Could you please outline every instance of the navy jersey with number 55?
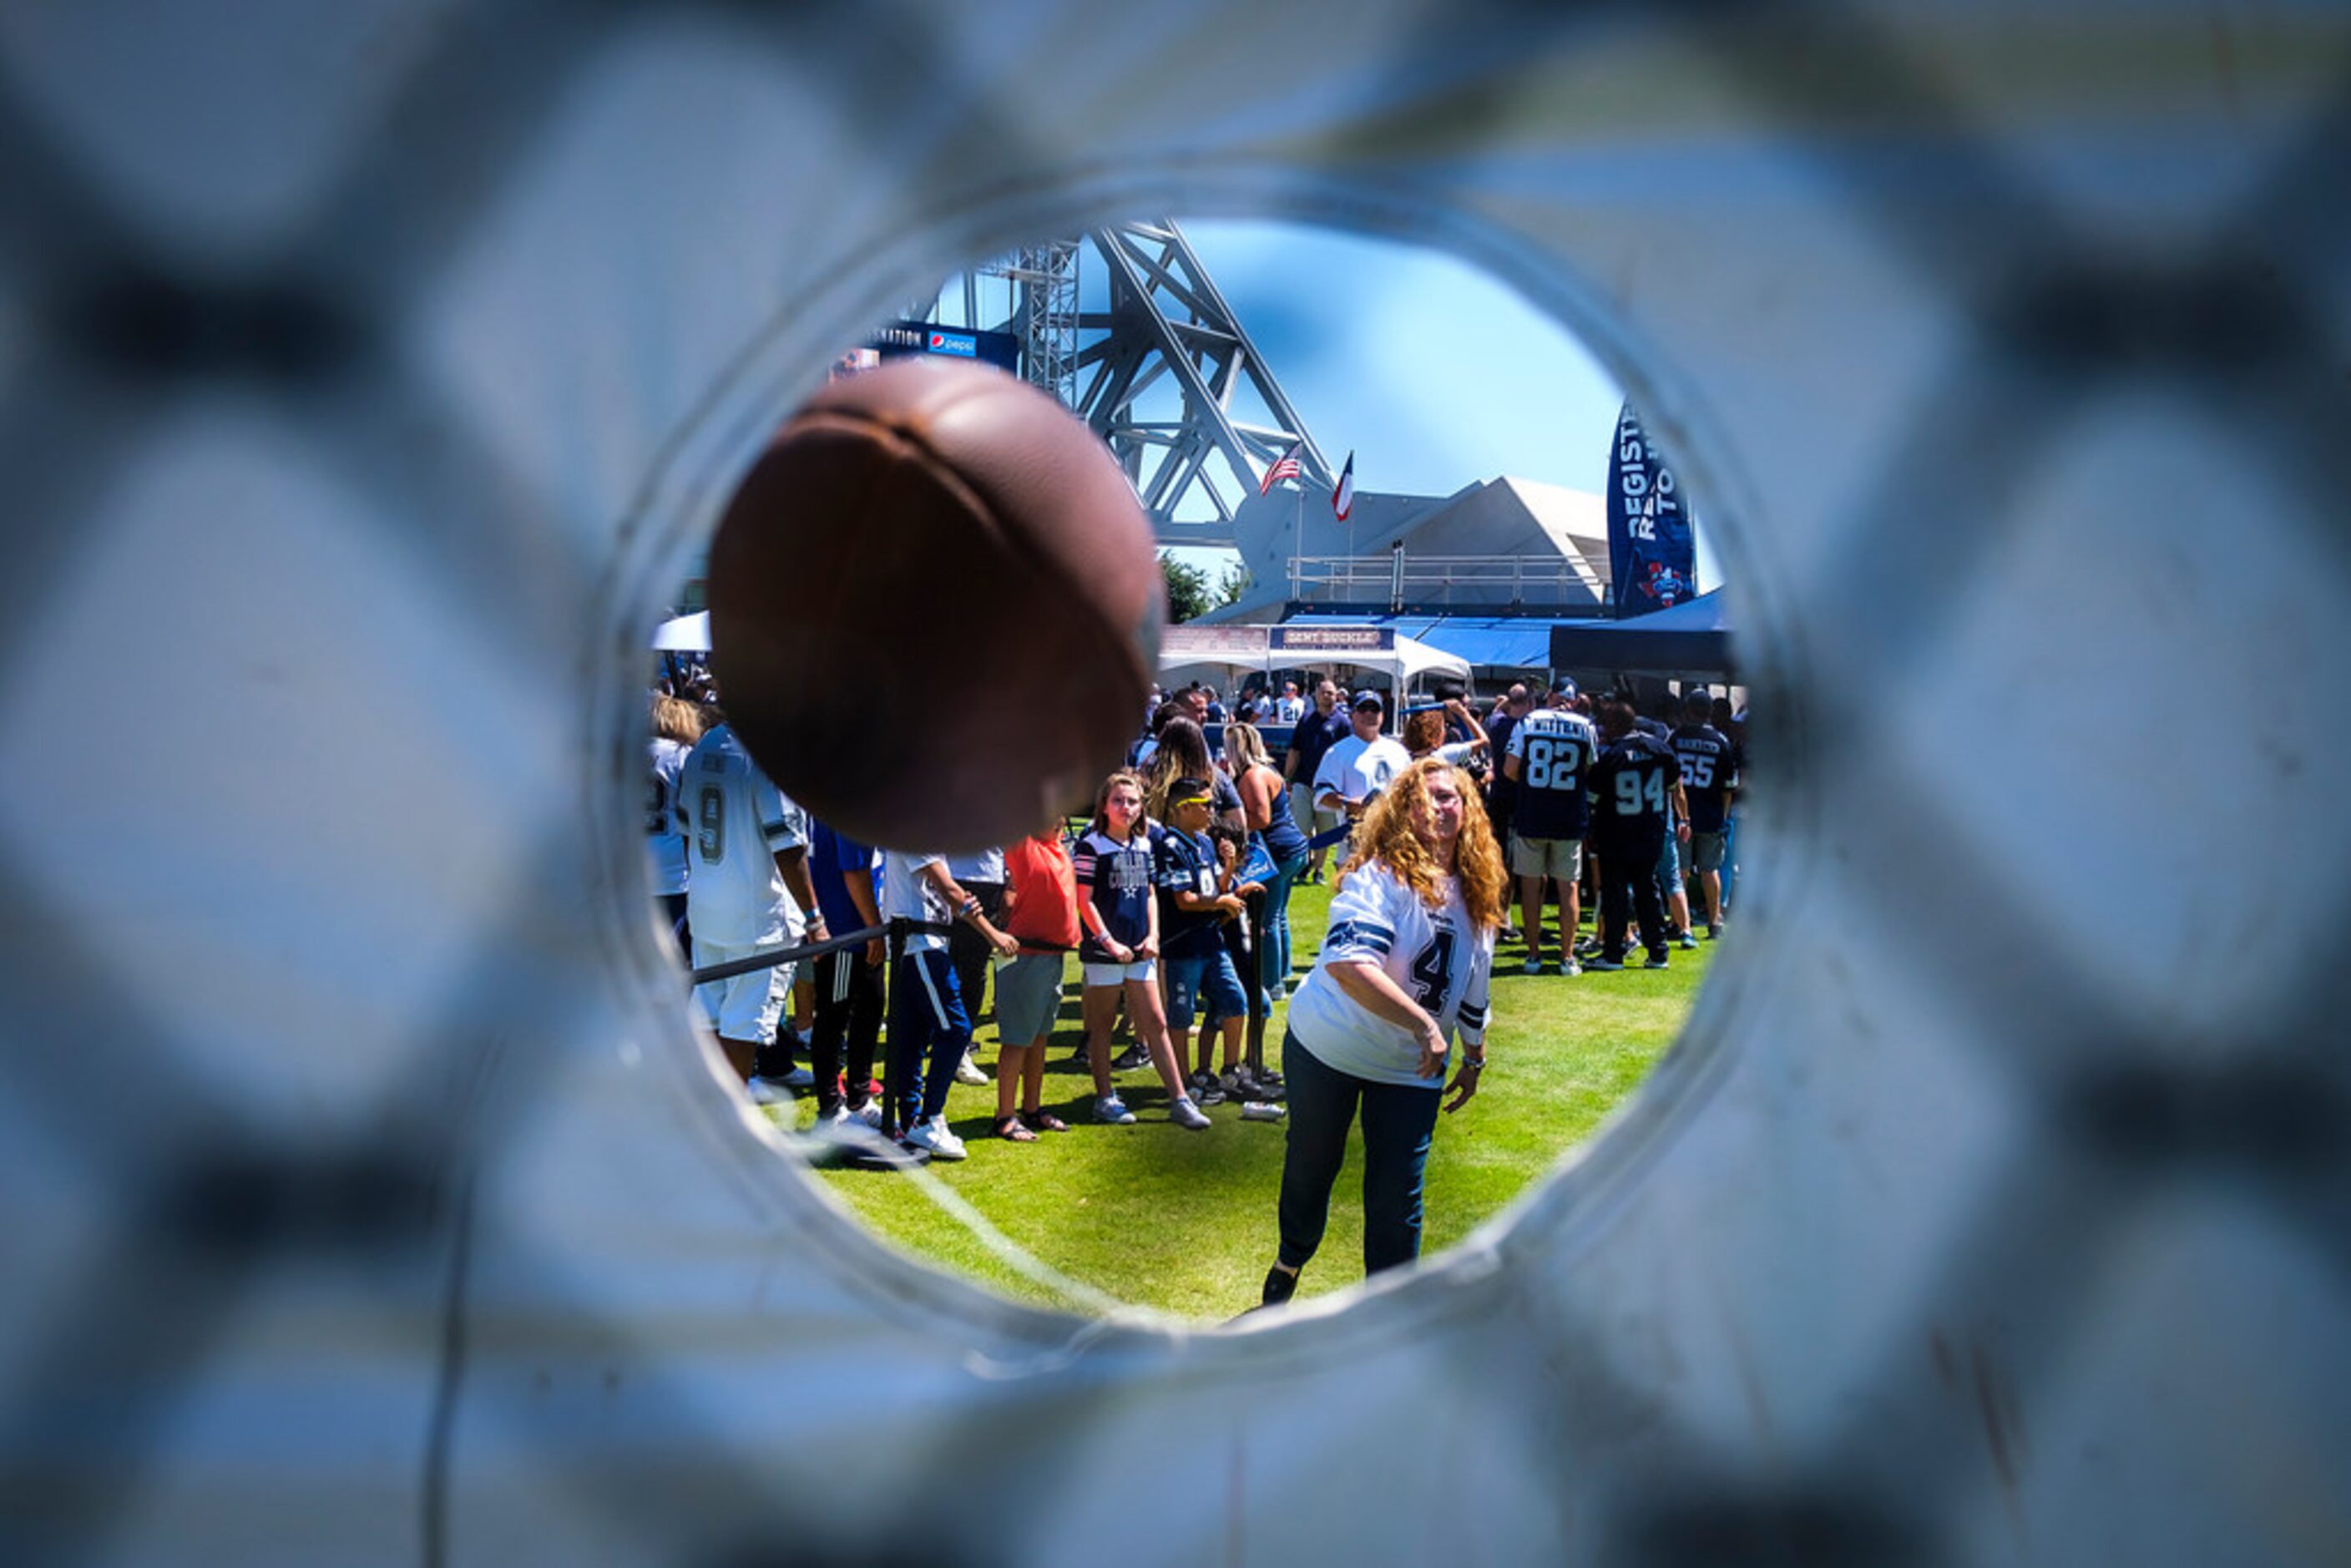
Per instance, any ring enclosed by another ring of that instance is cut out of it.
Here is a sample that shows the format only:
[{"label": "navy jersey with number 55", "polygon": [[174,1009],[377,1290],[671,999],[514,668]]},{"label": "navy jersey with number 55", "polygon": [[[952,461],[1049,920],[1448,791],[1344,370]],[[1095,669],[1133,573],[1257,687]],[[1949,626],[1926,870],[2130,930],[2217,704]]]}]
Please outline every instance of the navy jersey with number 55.
[{"label": "navy jersey with number 55", "polygon": [[1728,788],[1734,771],[1731,742],[1709,724],[1683,725],[1673,733],[1671,747],[1679,761],[1693,833],[1710,833],[1723,831]]}]

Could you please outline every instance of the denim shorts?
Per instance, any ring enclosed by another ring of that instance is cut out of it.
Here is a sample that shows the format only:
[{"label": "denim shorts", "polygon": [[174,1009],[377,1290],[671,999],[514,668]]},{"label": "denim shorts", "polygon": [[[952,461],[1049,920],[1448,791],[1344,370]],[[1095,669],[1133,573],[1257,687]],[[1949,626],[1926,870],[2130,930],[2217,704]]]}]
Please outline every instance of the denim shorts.
[{"label": "denim shorts", "polygon": [[1165,959],[1168,974],[1168,1014],[1170,1028],[1179,1031],[1188,1030],[1194,1019],[1196,997],[1206,1005],[1211,1016],[1221,1019],[1245,1018],[1249,1007],[1229,952],[1220,947],[1213,954]]}]

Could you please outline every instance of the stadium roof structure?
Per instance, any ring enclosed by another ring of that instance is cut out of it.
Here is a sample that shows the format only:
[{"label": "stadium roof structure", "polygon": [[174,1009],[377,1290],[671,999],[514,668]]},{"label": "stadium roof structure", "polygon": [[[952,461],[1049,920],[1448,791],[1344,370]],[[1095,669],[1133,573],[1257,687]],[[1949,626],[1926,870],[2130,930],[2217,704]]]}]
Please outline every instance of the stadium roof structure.
[{"label": "stadium roof structure", "polygon": [[[1221,622],[1268,620],[1305,608],[1362,608],[1368,598],[1390,610],[1500,613],[1599,612],[1608,585],[1604,503],[1599,496],[1516,476],[1499,476],[1440,497],[1359,491],[1351,522],[1341,524],[1324,497],[1302,498],[1280,489],[1246,501],[1235,516],[1235,535],[1253,586],[1234,604],[1211,613]],[[1403,550],[1401,602],[1391,602],[1391,554],[1399,545]]]}]

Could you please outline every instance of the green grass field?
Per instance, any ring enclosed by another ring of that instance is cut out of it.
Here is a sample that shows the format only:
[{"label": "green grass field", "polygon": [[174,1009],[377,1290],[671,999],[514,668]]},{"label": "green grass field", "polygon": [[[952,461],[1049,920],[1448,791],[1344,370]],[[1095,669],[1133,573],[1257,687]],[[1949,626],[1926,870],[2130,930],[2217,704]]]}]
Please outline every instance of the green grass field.
[{"label": "green grass field", "polygon": [[[1073,962],[1061,1023],[1050,1047],[1044,1100],[1072,1129],[1020,1145],[992,1135],[995,1086],[955,1088],[948,1120],[970,1147],[967,1162],[933,1164],[928,1169],[1018,1245],[1061,1274],[1120,1300],[1198,1319],[1223,1320],[1251,1305],[1276,1246],[1274,1216],[1285,1124],[1244,1122],[1235,1103],[1211,1107],[1212,1130],[1188,1134],[1165,1120],[1166,1096],[1151,1071],[1120,1074],[1121,1092],[1139,1121],[1128,1127],[1092,1124],[1091,1080],[1066,1061],[1081,1042]],[[1486,1084],[1460,1113],[1440,1118],[1427,1174],[1425,1251],[1457,1242],[1536,1180],[1627,1095],[1680,1030],[1715,950],[1677,951],[1668,971],[1526,977],[1516,944],[1498,953]],[[916,1255],[1015,1297],[1067,1307],[1073,1303],[1018,1272],[900,1173],[840,1167],[819,1177],[880,1233]],[[1335,1290],[1361,1278],[1360,1137],[1336,1190],[1324,1248],[1301,1277],[1301,1297]],[[1330,890],[1303,885],[1292,898],[1293,951],[1301,972],[1320,946]],[[992,1071],[997,1053],[993,1018],[980,1024],[978,1058]],[[1279,1068],[1281,1009],[1266,1033],[1268,1061]],[[802,1100],[796,1119],[812,1120],[813,1101]]]}]

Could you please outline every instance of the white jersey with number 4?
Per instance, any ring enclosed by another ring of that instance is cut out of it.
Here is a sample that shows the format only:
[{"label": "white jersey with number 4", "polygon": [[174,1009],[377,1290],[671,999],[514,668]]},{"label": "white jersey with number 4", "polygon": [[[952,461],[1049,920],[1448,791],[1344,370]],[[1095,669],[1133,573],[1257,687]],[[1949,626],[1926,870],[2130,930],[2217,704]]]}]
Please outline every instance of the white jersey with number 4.
[{"label": "white jersey with number 4", "polygon": [[774,858],[778,852],[805,846],[806,831],[803,815],[758,768],[724,723],[706,733],[690,753],[677,782],[676,810],[685,840],[689,865],[688,923],[696,940],[741,948],[784,941],[799,925],[799,910],[785,889]]},{"label": "white jersey with number 4", "polygon": [[1374,861],[1347,873],[1330,906],[1328,926],[1317,964],[1290,1004],[1288,1029],[1321,1062],[1373,1082],[1440,1088],[1444,1079],[1418,1077],[1419,1042],[1413,1031],[1380,1019],[1348,996],[1329,971],[1333,962],[1374,962],[1437,1020],[1444,1038],[1479,1045],[1486,1029],[1494,932],[1472,926],[1454,877],[1446,879],[1444,905],[1434,911],[1382,864]]}]

